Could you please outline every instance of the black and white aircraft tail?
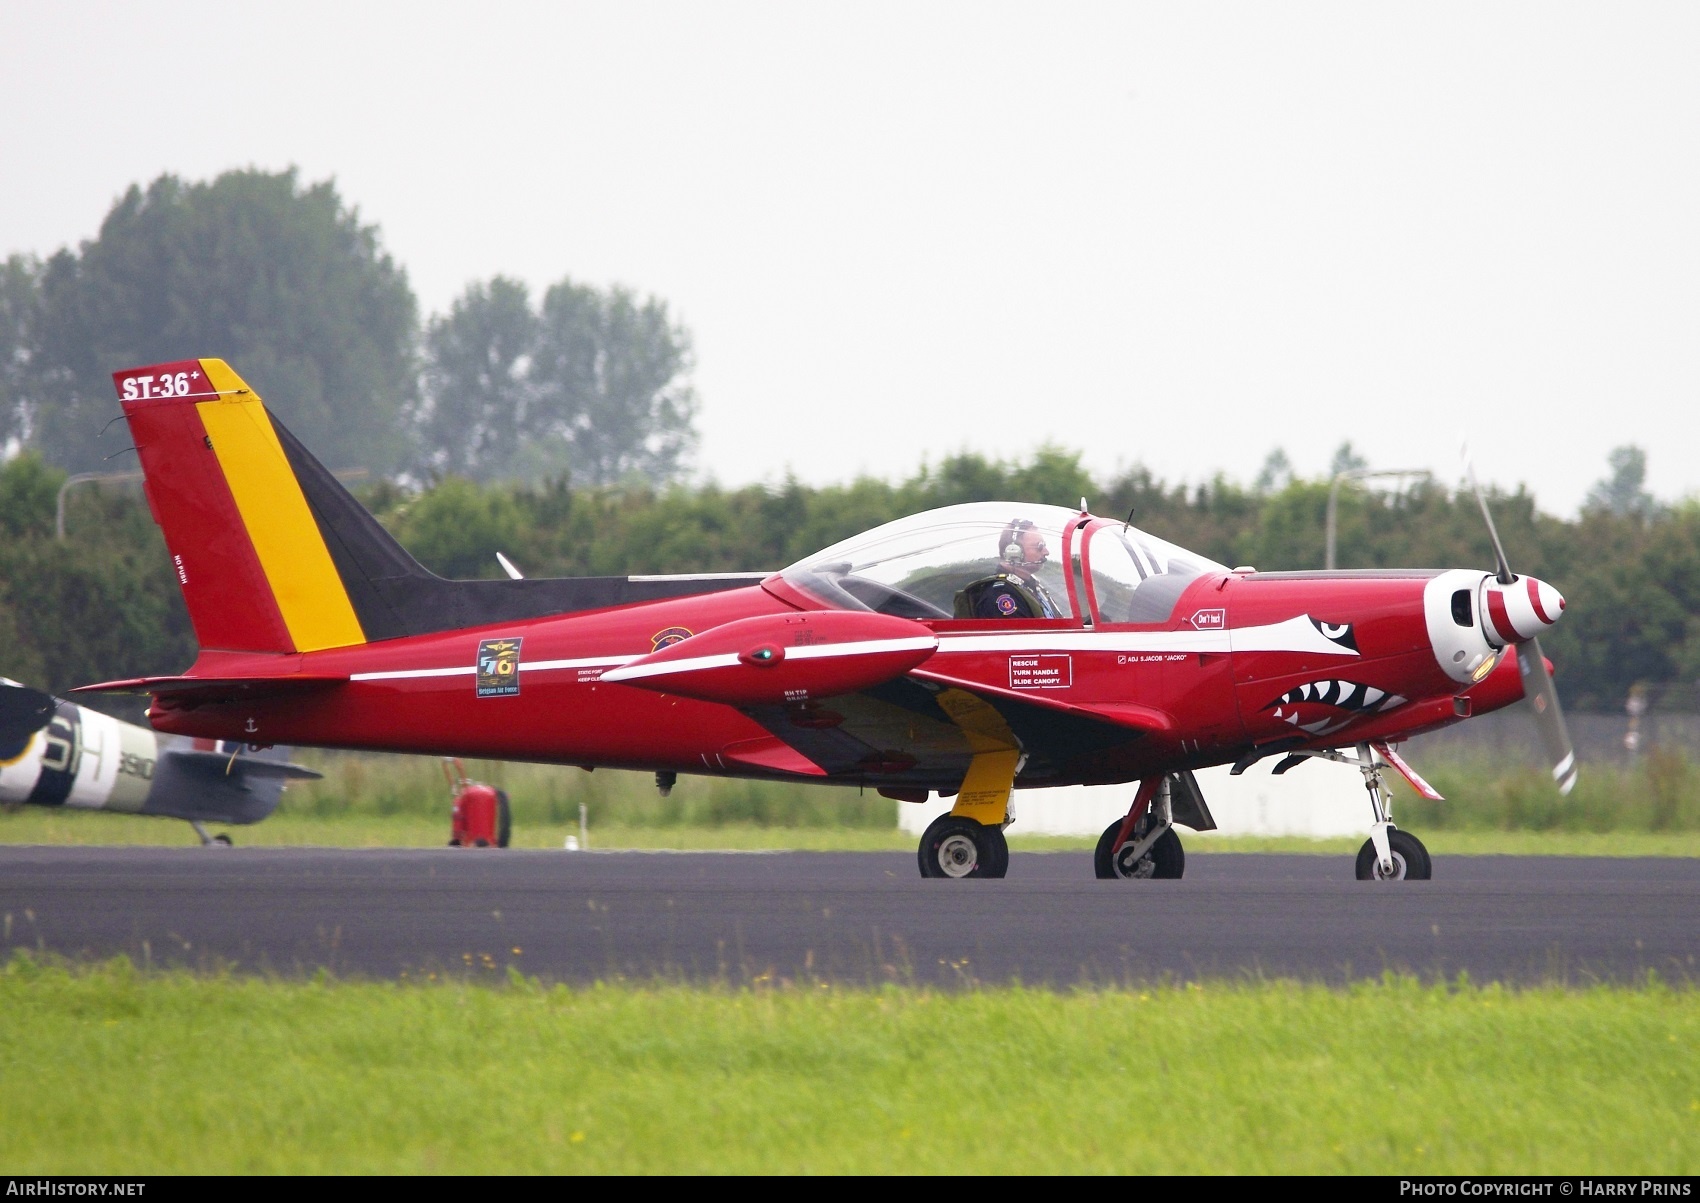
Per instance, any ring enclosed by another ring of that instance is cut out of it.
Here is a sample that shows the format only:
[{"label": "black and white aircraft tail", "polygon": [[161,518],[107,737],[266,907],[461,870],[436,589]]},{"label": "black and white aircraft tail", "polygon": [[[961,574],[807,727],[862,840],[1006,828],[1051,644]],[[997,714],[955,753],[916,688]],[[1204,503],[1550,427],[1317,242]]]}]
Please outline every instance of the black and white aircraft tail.
[{"label": "black and white aircraft tail", "polygon": [[246,745],[162,735],[0,677],[0,806],[30,805],[108,811],[177,819],[190,823],[204,844],[230,844],[228,835],[209,835],[204,823],[243,825],[259,822],[274,811],[288,780],[318,778],[318,772],[290,762],[287,749],[249,750]]}]

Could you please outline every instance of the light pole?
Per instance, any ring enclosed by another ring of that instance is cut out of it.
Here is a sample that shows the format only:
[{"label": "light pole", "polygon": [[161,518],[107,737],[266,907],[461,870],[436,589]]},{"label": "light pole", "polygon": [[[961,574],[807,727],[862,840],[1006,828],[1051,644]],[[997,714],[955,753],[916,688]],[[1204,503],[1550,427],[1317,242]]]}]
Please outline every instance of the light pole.
[{"label": "light pole", "polygon": [[1432,478],[1432,472],[1423,469],[1393,470],[1351,469],[1336,474],[1332,480],[1326,515],[1326,539],[1325,568],[1330,571],[1336,568],[1337,502],[1341,484],[1346,481],[1373,478],[1404,477]]}]

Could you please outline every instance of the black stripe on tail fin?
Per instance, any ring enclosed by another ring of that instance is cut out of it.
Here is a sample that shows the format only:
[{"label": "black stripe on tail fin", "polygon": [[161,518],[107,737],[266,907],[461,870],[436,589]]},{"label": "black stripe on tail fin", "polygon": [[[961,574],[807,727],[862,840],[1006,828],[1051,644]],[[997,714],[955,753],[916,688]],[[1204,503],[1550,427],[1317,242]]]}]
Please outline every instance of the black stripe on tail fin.
[{"label": "black stripe on tail fin", "polygon": [[684,579],[633,579],[626,577],[538,578],[459,581],[443,579],[421,566],[304,446],[272,415],[272,423],[368,640],[379,640],[721,591],[755,584],[750,574]]}]

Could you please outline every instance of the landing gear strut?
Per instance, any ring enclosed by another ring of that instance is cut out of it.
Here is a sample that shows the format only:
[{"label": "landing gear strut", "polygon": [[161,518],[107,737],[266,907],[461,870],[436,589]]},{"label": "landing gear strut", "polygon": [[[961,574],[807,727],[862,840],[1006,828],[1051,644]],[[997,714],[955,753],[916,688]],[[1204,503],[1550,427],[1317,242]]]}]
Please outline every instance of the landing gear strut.
[{"label": "landing gear strut", "polygon": [[233,846],[233,840],[229,835],[222,833],[215,835],[210,834],[201,822],[194,820],[188,820],[191,826],[198,836],[204,846]]},{"label": "landing gear strut", "polygon": [[1363,776],[1370,799],[1373,820],[1369,838],[1359,850],[1354,867],[1357,880],[1429,880],[1432,875],[1432,864],[1426,848],[1414,835],[1396,828],[1391,819],[1391,795],[1382,776],[1388,765],[1377,759],[1379,750],[1417,787],[1431,791],[1429,796],[1439,798],[1388,746],[1358,743],[1355,757],[1349,757],[1336,750],[1300,752],[1293,755],[1317,757],[1355,766]]},{"label": "landing gear strut", "polygon": [[923,878],[1004,878],[1009,868],[1009,850],[1002,830],[1015,820],[1012,799],[1014,780],[1027,760],[999,715],[978,698],[948,690],[940,695],[941,703],[971,737],[970,744],[978,744],[951,811],[932,822],[923,834],[918,850],[919,869]]},{"label": "landing gear strut", "polygon": [[1101,836],[1094,854],[1095,876],[1100,879],[1133,878],[1178,879],[1183,876],[1185,860],[1182,844],[1174,830],[1170,784],[1167,776],[1143,781],[1127,816],[1109,825]]}]

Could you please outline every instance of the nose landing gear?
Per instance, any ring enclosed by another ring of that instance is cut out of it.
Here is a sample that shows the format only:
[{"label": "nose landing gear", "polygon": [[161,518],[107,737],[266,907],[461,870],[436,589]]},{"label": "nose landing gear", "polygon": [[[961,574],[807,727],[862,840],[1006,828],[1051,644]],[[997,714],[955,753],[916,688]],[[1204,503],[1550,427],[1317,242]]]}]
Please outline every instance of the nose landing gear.
[{"label": "nose landing gear", "polygon": [[1316,757],[1354,766],[1360,770],[1369,794],[1373,818],[1369,838],[1359,850],[1354,865],[1357,880],[1429,880],[1432,875],[1432,863],[1425,846],[1414,835],[1396,828],[1391,819],[1391,795],[1384,779],[1385,768],[1392,767],[1402,774],[1420,794],[1439,800],[1441,796],[1419,776],[1385,743],[1356,745],[1357,756],[1349,757],[1337,750],[1304,751],[1293,753],[1294,757]]},{"label": "nose landing gear", "polygon": [[1356,858],[1356,876],[1358,880],[1428,880],[1431,876],[1431,862],[1426,848],[1415,836],[1387,825],[1377,824],[1384,829],[1383,837],[1387,844],[1386,861],[1382,860],[1382,851],[1373,837],[1362,846]]}]

